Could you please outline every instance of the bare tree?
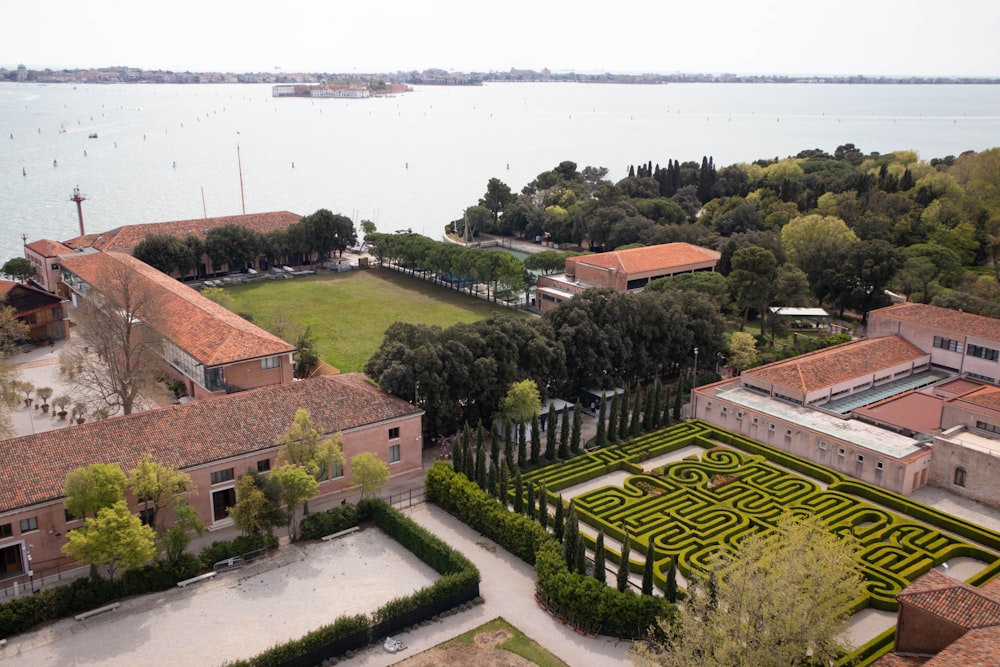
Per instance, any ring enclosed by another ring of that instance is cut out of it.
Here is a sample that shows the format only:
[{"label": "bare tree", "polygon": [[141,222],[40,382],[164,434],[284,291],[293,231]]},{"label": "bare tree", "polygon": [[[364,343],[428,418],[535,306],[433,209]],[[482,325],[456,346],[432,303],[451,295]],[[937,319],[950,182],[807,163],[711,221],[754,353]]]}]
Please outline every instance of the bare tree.
[{"label": "bare tree", "polygon": [[157,326],[162,314],[163,298],[134,268],[115,262],[108,262],[108,270],[100,285],[95,285],[82,299],[75,318],[79,321],[78,333],[63,354],[66,367],[76,369],[72,381],[92,410],[105,410],[110,414],[130,414],[140,407],[143,394],[154,384],[163,367],[162,355],[163,345]]}]

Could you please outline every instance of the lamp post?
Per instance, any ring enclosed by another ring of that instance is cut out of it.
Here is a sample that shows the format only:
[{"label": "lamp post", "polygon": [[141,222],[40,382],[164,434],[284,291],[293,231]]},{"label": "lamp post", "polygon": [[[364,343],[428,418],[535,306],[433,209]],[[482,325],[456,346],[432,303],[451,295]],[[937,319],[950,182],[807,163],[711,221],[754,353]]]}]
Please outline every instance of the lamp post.
[{"label": "lamp post", "polygon": [[694,347],[693,351],[694,355],[694,362],[692,378],[692,383],[690,399],[690,405],[689,418],[695,418],[696,416],[695,390],[697,379],[698,351],[699,353],[698,347]]}]

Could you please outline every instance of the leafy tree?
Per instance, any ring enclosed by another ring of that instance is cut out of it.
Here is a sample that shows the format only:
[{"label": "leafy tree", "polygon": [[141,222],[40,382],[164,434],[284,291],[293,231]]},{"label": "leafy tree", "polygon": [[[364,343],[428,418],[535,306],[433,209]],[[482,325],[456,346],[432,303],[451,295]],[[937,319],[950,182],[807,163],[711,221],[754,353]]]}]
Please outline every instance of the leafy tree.
[{"label": "leafy tree", "polygon": [[319,209],[314,213],[303,218],[300,222],[304,230],[308,245],[308,251],[317,253],[320,259],[328,258],[332,252],[337,252],[342,256],[343,251],[357,243],[357,235],[353,223],[350,218],[339,214],[334,214],[326,209]]},{"label": "leafy tree", "polygon": [[745,332],[734,332],[730,335],[729,348],[729,356],[730,364],[734,370],[738,372],[751,367],[757,358],[756,340],[753,335]]},{"label": "leafy tree", "polygon": [[296,351],[294,357],[296,374],[300,378],[307,378],[313,373],[319,364],[320,360],[315,338],[311,330],[311,326],[307,326],[305,330],[299,335],[296,341]]},{"label": "leafy tree", "polygon": [[88,517],[83,527],[69,532],[66,543],[62,548],[62,552],[80,562],[107,569],[109,578],[113,581],[117,572],[123,568],[138,567],[152,560],[156,554],[154,534],[151,528],[142,524],[141,520],[130,512],[123,498],[108,506],[102,507],[94,518]]},{"label": "leafy tree", "polygon": [[253,470],[239,477],[235,486],[237,501],[235,506],[228,508],[228,512],[234,523],[245,536],[259,536],[273,533],[274,526],[286,523],[285,513],[280,512],[280,490],[275,482],[271,482],[270,478],[262,478]]},{"label": "leafy tree", "polygon": [[301,464],[283,464],[272,470],[271,477],[276,480],[281,490],[281,494],[287,508],[287,526],[290,540],[295,541],[298,537],[298,532],[295,520],[296,516],[296,508],[300,503],[304,504],[311,498],[318,494],[319,489],[317,479]]},{"label": "leafy tree", "polygon": [[[291,425],[279,438],[277,444],[282,447],[277,458],[278,465],[291,464],[300,465],[318,482],[330,479],[333,472],[343,466],[344,459],[342,449],[343,436],[339,433],[323,438],[313,424],[308,410],[300,408],[296,412]],[[309,513],[307,501],[303,509],[305,514]]]},{"label": "leafy tree", "polygon": [[200,292],[202,296],[220,305],[229,310],[233,311],[233,298],[223,287],[205,287]]},{"label": "leafy tree", "polygon": [[[185,275],[198,264],[202,256],[201,247],[191,245],[181,238],[165,234],[150,234],[137,244],[133,251],[134,257],[168,275],[175,271]],[[197,237],[186,237],[198,241]]]},{"label": "leafy tree", "polygon": [[497,178],[492,178],[488,181],[487,190],[483,198],[479,199],[479,205],[489,210],[492,215],[494,223],[498,221],[501,214],[504,210],[513,200],[513,196],[510,187],[505,184]]},{"label": "leafy tree", "polygon": [[149,453],[145,453],[136,468],[130,472],[127,481],[127,487],[147,511],[152,505],[152,515],[148,523],[156,532],[162,524],[162,509],[174,511],[185,502],[196,489],[187,473],[154,461]]},{"label": "leafy tree", "polygon": [[126,475],[118,464],[104,464],[97,463],[75,469],[67,474],[64,490],[64,507],[76,520],[89,516],[96,517],[99,510],[113,505],[122,499],[127,483]]},{"label": "leafy tree", "polygon": [[158,547],[165,552],[167,563],[172,565],[176,563],[187,547],[191,540],[190,533],[194,532],[201,536],[204,529],[204,524],[194,508],[186,504],[181,504],[174,510],[174,523],[160,532],[157,536]]},{"label": "leafy tree", "polygon": [[541,401],[537,383],[529,378],[512,384],[502,402],[501,409],[504,414],[513,419],[522,422],[526,422],[540,413]]},{"label": "leafy tree", "polygon": [[853,539],[835,536],[820,518],[813,516],[801,517],[788,512],[780,517],[774,530],[755,533],[740,543],[738,553],[720,552],[711,563],[708,580],[715,579],[715,599],[705,579],[691,581],[683,612],[672,621],[661,619],[659,627],[667,637],[663,642],[654,638],[634,648],[644,663],[661,665],[754,666],[829,664],[840,653],[836,640],[864,587],[855,554],[857,546]]},{"label": "leafy tree", "polygon": [[565,262],[567,258],[580,255],[582,253],[570,252],[565,252],[553,250],[545,250],[540,252],[531,254],[523,260],[523,264],[524,268],[532,271],[538,271],[545,275],[564,272]]},{"label": "leafy tree", "polygon": [[388,465],[372,452],[363,452],[351,458],[350,464],[353,477],[353,483],[361,486],[362,490],[361,498],[376,498],[382,487],[388,479],[389,475]]},{"label": "leafy tree", "polygon": [[772,251],[756,246],[751,246],[737,250],[732,259],[732,271],[728,276],[734,296],[734,302],[741,312],[741,329],[745,326],[750,309],[755,307],[760,317],[761,332],[763,336],[766,310],[773,293],[773,288],[777,272],[777,261]]},{"label": "leafy tree", "polygon": [[235,224],[231,224],[209,229],[205,238],[205,251],[212,262],[215,271],[220,271],[224,265],[231,271],[244,269],[256,259],[262,246],[262,239],[254,230]]},{"label": "leafy tree", "polygon": [[0,273],[8,277],[12,280],[20,282],[25,282],[30,278],[34,277],[36,273],[35,269],[27,258],[20,257],[16,257],[6,261],[0,268]]}]

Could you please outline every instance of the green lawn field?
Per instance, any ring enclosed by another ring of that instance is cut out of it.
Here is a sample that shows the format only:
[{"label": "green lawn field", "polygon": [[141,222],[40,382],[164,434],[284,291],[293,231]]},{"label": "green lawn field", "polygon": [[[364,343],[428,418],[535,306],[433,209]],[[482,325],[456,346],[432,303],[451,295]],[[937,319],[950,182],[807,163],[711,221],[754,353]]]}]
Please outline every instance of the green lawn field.
[{"label": "green lawn field", "polygon": [[227,287],[225,291],[233,301],[228,306],[235,312],[251,315],[256,324],[293,343],[299,331],[311,326],[321,359],[344,372],[360,371],[382,342],[385,330],[396,321],[445,327],[460,322],[472,322],[484,319],[494,313],[505,313],[510,311],[477,298],[392,271],[375,269],[335,274],[324,274],[297,278],[285,281],[268,281]]}]

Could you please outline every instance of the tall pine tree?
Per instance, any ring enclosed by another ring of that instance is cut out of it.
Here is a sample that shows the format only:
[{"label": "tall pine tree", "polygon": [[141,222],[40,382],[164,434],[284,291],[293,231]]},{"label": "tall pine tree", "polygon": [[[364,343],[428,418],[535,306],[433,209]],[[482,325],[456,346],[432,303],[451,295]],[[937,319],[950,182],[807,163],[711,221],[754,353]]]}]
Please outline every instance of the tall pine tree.
[{"label": "tall pine tree", "polygon": [[499,436],[498,435],[497,430],[494,425],[490,430],[490,454],[491,460],[496,461],[500,458]]},{"label": "tall pine tree", "polygon": [[607,434],[605,418],[606,416],[606,398],[604,394],[602,394],[597,417],[598,421],[596,435],[596,442],[595,444],[597,448],[604,448],[607,444]]},{"label": "tall pine tree", "polygon": [[573,415],[573,420],[570,444],[570,450],[574,455],[581,453],[582,412],[582,406],[578,399],[575,405]]},{"label": "tall pine tree", "polygon": [[642,584],[642,595],[652,595],[653,591],[653,579],[654,567],[655,551],[651,542],[647,545]]},{"label": "tall pine tree", "polygon": [[509,470],[506,465],[506,460],[500,459],[498,478],[498,496],[505,509],[508,505],[509,501]]},{"label": "tall pine tree", "polygon": [[523,482],[520,470],[515,468],[514,491],[514,495],[513,510],[515,513],[522,514],[524,513],[524,493]]},{"label": "tall pine tree", "polygon": [[462,459],[462,443],[460,439],[456,437],[452,443],[452,466],[454,471],[460,473],[464,473],[464,465]]},{"label": "tall pine tree", "polygon": [[569,439],[570,427],[569,412],[567,408],[563,408],[560,417],[560,429],[559,444],[557,453],[557,457],[561,460],[569,459]]},{"label": "tall pine tree", "polygon": [[618,429],[619,407],[619,396],[616,392],[611,399],[607,424],[607,439],[608,443],[614,443],[618,441]]},{"label": "tall pine tree", "polygon": [[563,539],[563,556],[568,568],[571,573],[574,569],[575,565],[576,544],[580,539],[578,515],[574,503],[571,499],[566,518]]},{"label": "tall pine tree", "polygon": [[[486,489],[489,494],[499,499],[498,482],[499,472],[496,460],[491,460],[488,465],[487,478],[486,482],[487,484]],[[485,451],[485,445],[481,448]]]},{"label": "tall pine tree", "polygon": [[550,462],[555,460],[556,456],[557,432],[557,426],[556,413],[554,405],[550,405],[548,410],[546,422],[546,435],[545,458]]},{"label": "tall pine tree", "polygon": [[619,403],[620,413],[618,423],[618,441],[626,441],[629,437],[629,410],[630,392],[628,387],[626,387]]},{"label": "tall pine tree", "polygon": [[526,429],[524,421],[520,420],[518,423],[518,468],[525,469],[527,465],[527,454]]},{"label": "tall pine tree", "polygon": [[629,429],[629,434],[630,438],[638,437],[641,433],[641,423],[640,419],[642,410],[641,391],[640,385],[636,384],[634,387],[632,406],[631,419]]},{"label": "tall pine tree", "polygon": [[654,405],[653,414],[653,429],[655,430],[660,428],[664,425],[661,420],[660,415],[660,409],[662,398],[662,385],[658,376],[655,382],[653,391],[654,397],[653,401]]},{"label": "tall pine tree", "polygon": [[671,391],[670,386],[664,385],[663,392],[664,395],[662,405],[658,406],[658,408],[661,412],[660,424],[664,427],[671,426],[672,421],[670,417]]},{"label": "tall pine tree", "polygon": [[504,420],[505,435],[504,440],[504,455],[509,469],[515,469],[514,448],[514,439],[515,437],[513,423],[508,420]]},{"label": "tall pine tree", "polygon": [[526,483],[527,497],[523,509],[525,515],[532,519],[536,518],[535,509],[535,501],[534,484],[530,481]]},{"label": "tall pine tree", "polygon": [[630,548],[628,532],[626,532],[622,542],[621,553],[621,558],[619,564],[617,575],[617,591],[624,592],[628,587]]},{"label": "tall pine tree", "polygon": [[549,523],[548,506],[548,501],[547,492],[544,483],[539,486],[538,497],[538,512],[537,519],[543,528],[547,528]]},{"label": "tall pine tree", "polygon": [[652,431],[655,420],[654,415],[654,411],[660,409],[655,405],[654,398],[654,392],[652,387],[647,386],[645,392],[645,399],[642,426],[643,430],[648,433]]},{"label": "tall pine tree", "polygon": [[476,449],[475,464],[475,479],[477,484],[485,491],[490,492],[487,482],[487,471],[485,447],[480,447]]},{"label": "tall pine tree", "polygon": [[676,560],[674,556],[671,555],[666,576],[665,591],[665,596],[668,602],[675,603],[677,602],[677,593]]},{"label": "tall pine tree", "polygon": [[531,438],[530,461],[533,466],[538,464],[541,450],[540,429],[539,418],[537,414],[532,416],[531,429]]},{"label": "tall pine tree", "polygon": [[559,495],[555,509],[553,520],[553,533],[558,541],[562,542],[565,528],[564,523],[564,509],[562,495]]}]

